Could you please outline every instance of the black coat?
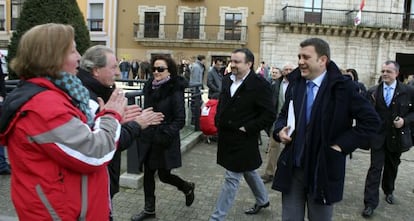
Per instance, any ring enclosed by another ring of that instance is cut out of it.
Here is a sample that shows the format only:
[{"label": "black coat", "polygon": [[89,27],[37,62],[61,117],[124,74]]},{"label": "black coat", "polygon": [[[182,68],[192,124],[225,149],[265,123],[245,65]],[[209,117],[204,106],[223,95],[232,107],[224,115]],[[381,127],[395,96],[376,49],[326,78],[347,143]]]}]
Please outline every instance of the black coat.
[{"label": "black coat", "polygon": [[[258,146],[258,138],[260,131],[271,126],[275,118],[275,109],[272,103],[272,94],[270,84],[265,80],[251,71],[231,98],[230,89],[232,82],[229,74],[223,77],[222,87],[222,91],[219,98],[219,102],[215,119],[216,126],[218,129],[218,140],[217,163],[228,170],[235,172],[240,172],[251,171],[259,168],[262,162]],[[240,127],[244,127],[246,132],[239,130]]]},{"label": "black coat", "polygon": [[404,118],[404,126],[412,126],[414,122],[414,90],[413,88],[398,81],[394,93],[390,106],[387,107],[384,100],[383,91],[383,83],[380,84],[373,87],[368,90],[368,97],[374,106],[381,119],[381,125],[378,133],[371,142],[371,148],[377,149],[382,147],[385,141],[385,147],[391,152],[403,152],[409,150],[400,144],[401,129],[394,128],[393,121],[397,116]]},{"label": "black coat", "polygon": [[138,151],[140,162],[152,169],[169,169],[181,167],[180,130],[184,127],[185,123],[184,89],[187,85],[187,81],[182,76],[175,76],[161,86],[157,89],[152,89],[152,84],[153,78],[150,78],[146,83],[143,90],[145,98],[144,103],[144,108],[153,107],[154,111],[164,113],[164,121],[159,125],[149,127],[142,132],[142,135],[138,142]]},{"label": "black coat", "polygon": [[[346,155],[352,152],[359,147],[368,145],[368,141],[376,132],[380,122],[377,114],[368,100],[358,93],[352,80],[343,76],[334,62],[331,61],[327,68],[327,72],[313,104],[310,123],[306,126],[306,117],[300,115],[302,105],[307,105],[304,101],[306,93],[306,80],[302,77],[299,68],[295,69],[288,77],[290,82],[286,92],[286,101],[276,122],[273,135],[276,141],[280,141],[278,134],[281,129],[286,126],[289,100],[293,100],[296,126],[296,131],[305,128],[306,132],[305,137],[297,137],[293,135],[292,142],[286,145],[279,158],[272,188],[284,192],[289,192],[291,184],[294,165],[294,148],[304,142],[303,157],[303,167],[305,174],[305,184],[307,191],[318,204],[331,204],[342,200],[344,186]],[[335,151],[330,147],[336,144],[341,148],[342,152]],[[354,118],[358,124],[352,127]]]},{"label": "black coat", "polygon": [[[108,166],[110,177],[110,192],[112,198],[119,190],[119,181],[121,166],[121,151],[122,151],[128,148],[132,145],[135,145],[136,140],[140,134],[141,130],[139,124],[134,121],[122,124],[119,142],[118,143],[118,148]],[[87,88],[90,94],[90,98],[96,102],[98,97],[102,98],[104,102],[108,101],[114,89],[114,86],[113,88],[102,85],[99,81],[92,77],[92,74],[83,69],[79,69],[78,78],[82,81],[83,85]]]}]

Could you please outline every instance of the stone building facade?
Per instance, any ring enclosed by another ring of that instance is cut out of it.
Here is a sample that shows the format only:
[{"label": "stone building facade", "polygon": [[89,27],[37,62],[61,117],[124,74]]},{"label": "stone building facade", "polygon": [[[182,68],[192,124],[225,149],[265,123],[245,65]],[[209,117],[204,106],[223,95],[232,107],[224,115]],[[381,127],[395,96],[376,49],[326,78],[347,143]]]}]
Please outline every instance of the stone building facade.
[{"label": "stone building facade", "polygon": [[357,26],[353,24],[361,3],[359,0],[265,0],[265,8],[261,23],[260,58],[275,66],[281,67],[284,63],[289,62],[297,63],[297,55],[299,48],[299,43],[303,40],[310,37],[319,37],[324,39],[331,45],[331,58],[342,68],[354,68],[358,71],[360,80],[369,86],[375,84],[379,76],[382,63],[386,60],[397,60],[402,66],[401,77],[414,73],[414,31],[413,19],[414,14],[410,13],[414,1],[408,0],[378,1],[367,1],[362,11],[361,23]]}]

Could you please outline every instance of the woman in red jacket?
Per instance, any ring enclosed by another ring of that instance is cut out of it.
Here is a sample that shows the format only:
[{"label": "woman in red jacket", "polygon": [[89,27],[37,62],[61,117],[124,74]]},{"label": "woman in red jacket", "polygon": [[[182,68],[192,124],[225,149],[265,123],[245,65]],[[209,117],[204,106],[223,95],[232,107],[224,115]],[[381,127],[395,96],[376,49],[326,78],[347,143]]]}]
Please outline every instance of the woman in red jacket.
[{"label": "woman in red jacket", "polygon": [[11,63],[11,67],[19,76],[22,80],[20,86],[11,93],[5,101],[2,115],[0,121],[0,142],[8,147],[9,158],[13,169],[11,181],[11,195],[19,220],[87,220],[92,221],[109,219],[109,193],[108,174],[106,166],[113,156],[120,132],[120,122],[127,101],[119,90],[115,91],[100,113],[93,119],[88,106],[89,94],[76,75],[78,64],[80,57],[74,41],[74,28],[68,25],[50,23],[33,27],[22,36],[18,47],[16,56]]}]

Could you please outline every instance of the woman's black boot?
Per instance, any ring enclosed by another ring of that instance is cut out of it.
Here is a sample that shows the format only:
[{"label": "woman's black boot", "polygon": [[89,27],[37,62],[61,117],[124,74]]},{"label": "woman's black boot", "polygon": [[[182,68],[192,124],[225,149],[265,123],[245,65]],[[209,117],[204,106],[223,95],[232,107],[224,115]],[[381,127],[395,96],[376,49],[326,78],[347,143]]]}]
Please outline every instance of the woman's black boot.
[{"label": "woman's black boot", "polygon": [[155,197],[146,197],[145,200],[145,206],[143,211],[142,211],[138,214],[136,214],[131,217],[131,221],[141,221],[146,219],[155,218]]},{"label": "woman's black boot", "polygon": [[194,194],[195,184],[191,182],[186,182],[186,186],[185,191],[183,191],[185,195],[186,206],[191,206],[194,200],[195,196]]}]

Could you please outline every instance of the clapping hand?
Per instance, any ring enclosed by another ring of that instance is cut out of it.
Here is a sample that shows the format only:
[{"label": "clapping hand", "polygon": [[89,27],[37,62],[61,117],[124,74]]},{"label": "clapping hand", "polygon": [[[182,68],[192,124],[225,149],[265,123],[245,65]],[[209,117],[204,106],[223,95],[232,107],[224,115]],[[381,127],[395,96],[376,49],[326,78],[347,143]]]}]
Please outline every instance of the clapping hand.
[{"label": "clapping hand", "polygon": [[135,118],[135,121],[140,125],[142,129],[144,129],[151,125],[156,125],[160,124],[163,120],[164,119],[164,115],[160,112],[154,112],[152,107],[150,107],[145,109],[144,109],[139,116]]},{"label": "clapping hand", "polygon": [[125,107],[125,110],[124,115],[121,122],[122,124],[128,122],[135,120],[135,118],[142,114],[142,108],[141,108],[137,105],[129,105]]},{"label": "clapping hand", "polygon": [[122,116],[123,118],[125,110],[125,109],[127,102],[127,100],[124,95],[121,89],[115,89],[106,103],[105,104],[101,97],[100,99],[98,96],[98,102],[100,107],[100,111],[105,110],[110,110],[116,112]]}]

